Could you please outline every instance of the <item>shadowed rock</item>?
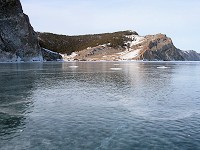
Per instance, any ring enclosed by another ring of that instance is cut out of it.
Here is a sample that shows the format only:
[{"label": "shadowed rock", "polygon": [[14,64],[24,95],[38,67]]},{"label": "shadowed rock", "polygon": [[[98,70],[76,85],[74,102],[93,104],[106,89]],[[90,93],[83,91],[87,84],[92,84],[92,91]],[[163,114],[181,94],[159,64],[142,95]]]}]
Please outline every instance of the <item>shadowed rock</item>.
[{"label": "shadowed rock", "polygon": [[29,19],[27,15],[23,13],[22,7],[20,1],[18,0],[1,0],[0,3],[0,62],[5,62],[26,61],[43,61],[41,50],[40,46],[39,45],[36,32],[33,29],[29,21]]},{"label": "shadowed rock", "polygon": [[170,38],[163,34],[158,34],[154,35],[151,35],[145,36],[145,40],[142,44],[143,47],[140,55],[138,59],[141,60],[151,60],[149,61],[156,60],[172,61],[176,60],[177,61],[183,61],[186,59],[180,54],[181,52],[181,50],[177,49],[174,45],[171,39],[172,38]]},{"label": "shadowed rock", "polygon": [[182,51],[181,54],[185,59],[185,60],[190,61],[200,61],[200,54],[195,51],[191,50],[187,50],[189,51]]}]

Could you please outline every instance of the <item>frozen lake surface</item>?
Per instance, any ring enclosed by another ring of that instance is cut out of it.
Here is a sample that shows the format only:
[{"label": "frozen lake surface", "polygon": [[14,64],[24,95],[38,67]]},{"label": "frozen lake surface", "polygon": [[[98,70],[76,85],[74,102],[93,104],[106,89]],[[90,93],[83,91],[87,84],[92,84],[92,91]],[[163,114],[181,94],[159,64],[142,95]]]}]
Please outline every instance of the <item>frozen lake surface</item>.
[{"label": "frozen lake surface", "polygon": [[121,150],[144,149],[178,149],[190,149],[194,150],[200,148],[200,62],[53,62],[49,63],[42,63],[0,64],[0,150],[20,150],[24,149],[35,150],[98,150]]}]

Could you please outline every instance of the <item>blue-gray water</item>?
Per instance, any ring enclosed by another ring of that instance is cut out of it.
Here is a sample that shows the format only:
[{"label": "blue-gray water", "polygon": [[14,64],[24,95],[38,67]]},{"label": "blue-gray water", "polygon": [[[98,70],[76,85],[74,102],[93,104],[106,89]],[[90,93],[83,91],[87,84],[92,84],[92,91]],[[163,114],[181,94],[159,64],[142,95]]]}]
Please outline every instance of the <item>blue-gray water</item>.
[{"label": "blue-gray water", "polygon": [[123,150],[146,149],[174,149],[180,150],[192,149],[190,150],[200,149],[200,62],[98,62],[81,62],[57,63],[32,63],[10,64],[0,64],[0,149],[3,150]]}]

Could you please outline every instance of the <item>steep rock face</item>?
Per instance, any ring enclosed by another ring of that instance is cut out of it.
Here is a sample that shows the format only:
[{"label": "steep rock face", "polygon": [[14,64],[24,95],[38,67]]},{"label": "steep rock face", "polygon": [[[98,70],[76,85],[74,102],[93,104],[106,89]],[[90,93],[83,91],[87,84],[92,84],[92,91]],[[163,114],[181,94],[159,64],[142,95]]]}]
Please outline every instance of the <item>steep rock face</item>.
[{"label": "steep rock face", "polygon": [[62,60],[63,59],[61,55],[59,53],[51,51],[51,50],[46,49],[42,48],[42,53],[44,61],[55,61]]},{"label": "steep rock face", "polygon": [[22,61],[43,61],[41,50],[40,46],[39,45],[36,32],[35,32],[30,24],[28,16],[24,14],[22,8],[21,4],[19,0],[1,0],[0,3],[0,62],[6,62],[11,61],[9,62]]},{"label": "steep rock face", "polygon": [[149,61],[156,60],[172,61],[174,60],[179,61],[183,61],[185,60],[183,56],[179,53],[182,52],[174,46],[172,40],[165,35],[163,34],[157,34],[155,35],[149,35],[144,37],[145,39],[143,43],[141,43],[142,46],[139,57],[136,59],[143,60],[151,60]]},{"label": "steep rock face", "polygon": [[195,51],[191,50],[187,51],[181,51],[181,55],[185,58],[186,61],[200,61],[200,54]]}]

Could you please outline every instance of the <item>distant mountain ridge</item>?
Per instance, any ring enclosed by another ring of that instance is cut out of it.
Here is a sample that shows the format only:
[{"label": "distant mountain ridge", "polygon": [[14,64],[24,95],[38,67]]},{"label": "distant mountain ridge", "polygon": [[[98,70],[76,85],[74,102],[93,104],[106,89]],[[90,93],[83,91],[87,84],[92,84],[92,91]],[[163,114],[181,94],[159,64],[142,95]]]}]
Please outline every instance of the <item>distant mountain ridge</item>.
[{"label": "distant mountain ridge", "polygon": [[200,54],[193,50],[189,50],[187,51],[181,51],[181,55],[185,58],[186,61],[199,61],[200,59]]},{"label": "distant mountain ridge", "polygon": [[[60,35],[49,33],[38,33],[39,37],[39,42],[41,46],[47,49],[50,49],[59,53],[68,54],[63,56],[65,60],[84,60],[88,61],[103,60],[136,60],[159,61],[200,61],[200,54],[194,51],[183,51],[175,47],[171,39],[164,34],[160,34],[143,36],[139,36],[137,32],[128,30],[126,31],[122,31],[111,33],[96,34],[90,35],[70,36]],[[69,54],[73,52],[73,56]]]}]

